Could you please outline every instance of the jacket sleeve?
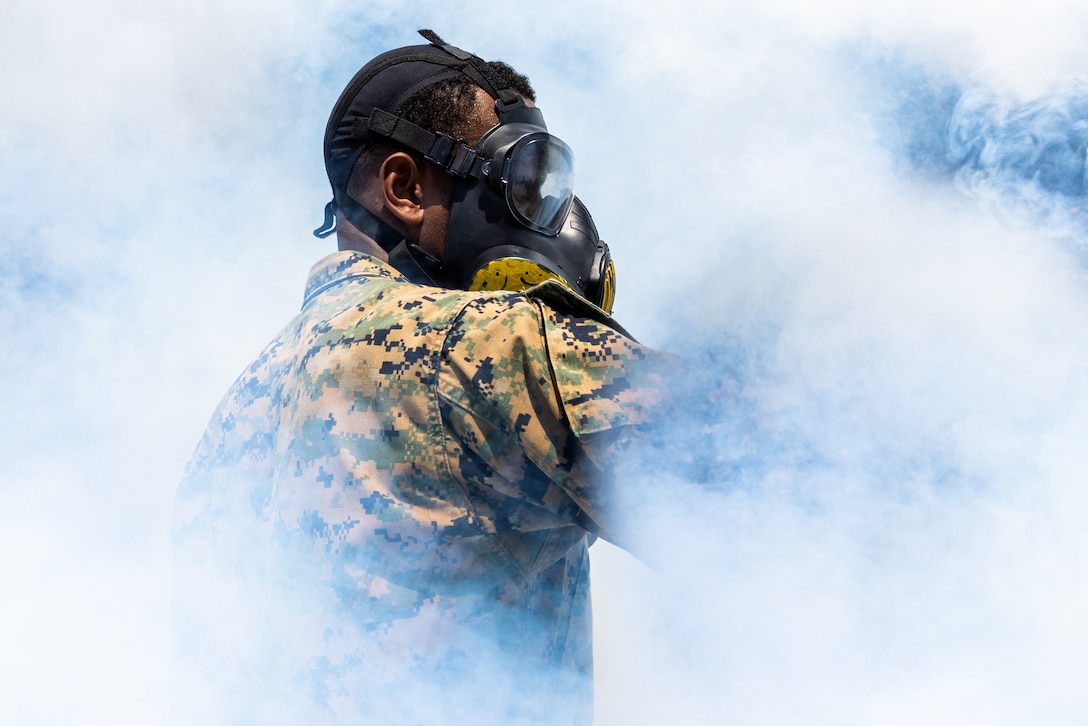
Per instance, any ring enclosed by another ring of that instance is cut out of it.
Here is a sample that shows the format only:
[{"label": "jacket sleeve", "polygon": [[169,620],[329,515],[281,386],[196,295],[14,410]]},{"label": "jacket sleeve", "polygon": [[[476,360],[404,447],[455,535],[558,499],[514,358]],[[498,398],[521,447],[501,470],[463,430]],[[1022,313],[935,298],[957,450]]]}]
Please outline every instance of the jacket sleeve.
[{"label": "jacket sleeve", "polygon": [[[486,463],[509,494],[550,510],[564,519],[611,540],[613,527],[610,506],[615,485],[609,474],[614,461],[666,400],[664,389],[665,354],[646,348],[603,321],[560,310],[541,299],[509,294],[480,299],[468,305],[448,336],[437,390],[448,429],[469,458]],[[537,485],[542,474],[548,485]],[[454,476],[469,476],[463,470]]]}]

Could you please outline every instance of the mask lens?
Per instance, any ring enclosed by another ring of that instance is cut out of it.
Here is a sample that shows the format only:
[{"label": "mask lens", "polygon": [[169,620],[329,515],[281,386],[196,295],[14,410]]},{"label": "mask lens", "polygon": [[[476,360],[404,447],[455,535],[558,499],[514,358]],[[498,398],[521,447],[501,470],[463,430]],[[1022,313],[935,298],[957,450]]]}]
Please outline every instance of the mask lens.
[{"label": "mask lens", "polygon": [[573,153],[563,142],[546,134],[534,134],[517,143],[512,151],[506,181],[506,191],[508,204],[517,218],[531,229],[551,235],[557,234],[562,226],[573,198]]}]

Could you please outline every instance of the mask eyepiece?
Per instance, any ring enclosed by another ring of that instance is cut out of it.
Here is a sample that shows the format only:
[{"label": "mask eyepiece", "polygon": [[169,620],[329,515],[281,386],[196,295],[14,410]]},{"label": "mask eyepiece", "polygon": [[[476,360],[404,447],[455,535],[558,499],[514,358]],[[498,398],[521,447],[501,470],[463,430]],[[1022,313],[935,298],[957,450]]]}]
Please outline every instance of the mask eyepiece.
[{"label": "mask eyepiece", "polygon": [[500,183],[509,209],[517,221],[529,229],[548,236],[556,236],[562,228],[574,197],[574,154],[565,143],[544,131],[525,135],[512,146],[505,160]]}]

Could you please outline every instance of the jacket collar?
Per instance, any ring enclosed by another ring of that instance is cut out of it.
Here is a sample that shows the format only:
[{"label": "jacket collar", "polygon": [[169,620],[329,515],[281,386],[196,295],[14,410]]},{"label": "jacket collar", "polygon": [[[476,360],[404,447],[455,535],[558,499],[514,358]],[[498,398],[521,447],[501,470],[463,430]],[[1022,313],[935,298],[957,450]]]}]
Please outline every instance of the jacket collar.
[{"label": "jacket collar", "polygon": [[330,288],[353,278],[384,278],[396,280],[400,282],[409,282],[396,269],[384,262],[364,253],[353,250],[341,250],[329,254],[313,265],[308,274],[303,303],[304,307],[319,295]]}]

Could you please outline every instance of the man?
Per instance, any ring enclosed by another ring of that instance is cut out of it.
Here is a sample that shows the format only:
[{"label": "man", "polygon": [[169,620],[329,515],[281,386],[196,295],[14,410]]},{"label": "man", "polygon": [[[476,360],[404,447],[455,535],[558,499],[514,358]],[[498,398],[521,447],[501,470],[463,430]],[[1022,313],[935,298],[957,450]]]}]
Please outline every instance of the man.
[{"label": "man", "polygon": [[217,410],[179,489],[175,523],[177,585],[175,713],[180,720],[203,723],[585,723],[591,718],[591,646],[587,548],[595,536],[616,537],[611,463],[661,405],[662,356],[637,344],[601,309],[611,305],[614,269],[584,207],[573,195],[570,150],[546,130],[528,81],[503,63],[483,61],[422,30],[430,44],[398,49],[372,59],[351,81],[334,108],[326,131],[325,158],[334,197],[318,236],[336,230],[340,249],[313,266],[301,311],[236,382]]}]

